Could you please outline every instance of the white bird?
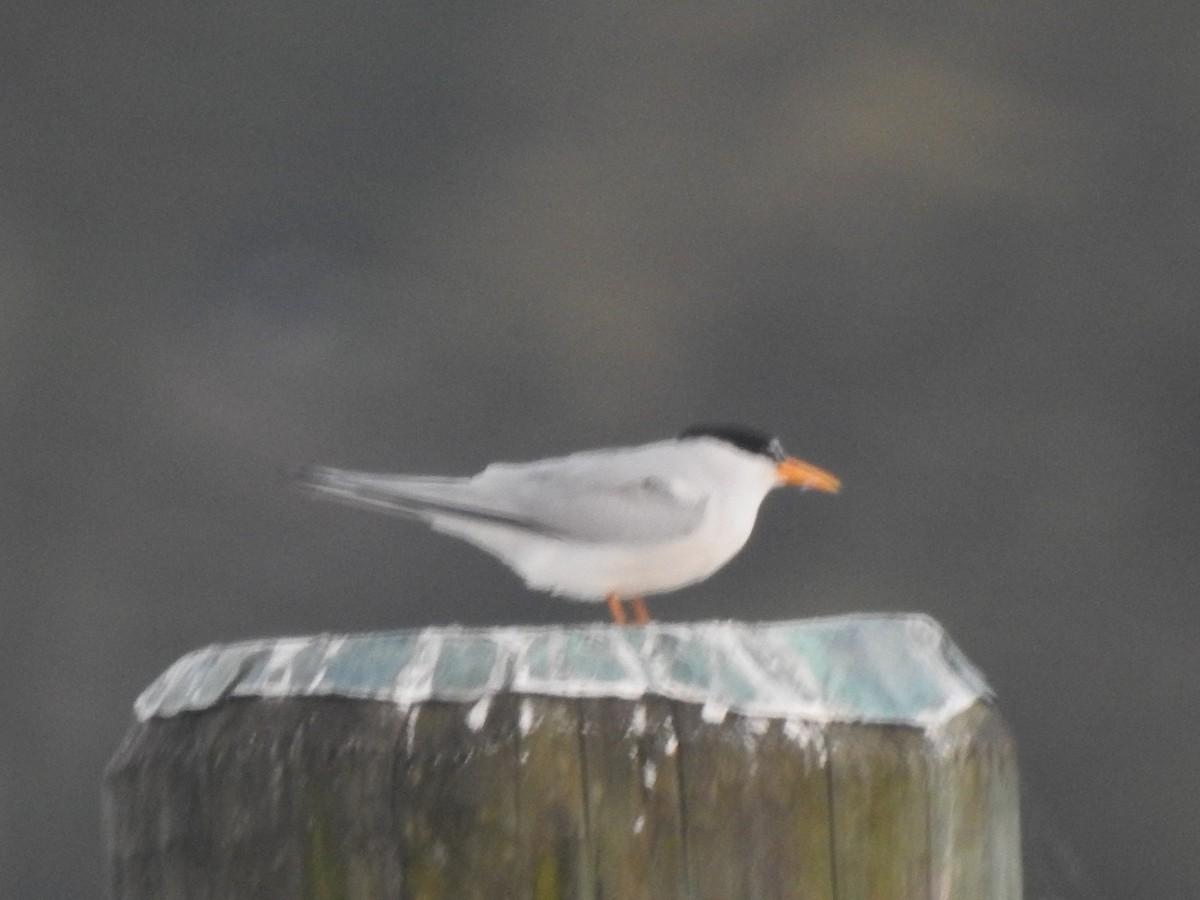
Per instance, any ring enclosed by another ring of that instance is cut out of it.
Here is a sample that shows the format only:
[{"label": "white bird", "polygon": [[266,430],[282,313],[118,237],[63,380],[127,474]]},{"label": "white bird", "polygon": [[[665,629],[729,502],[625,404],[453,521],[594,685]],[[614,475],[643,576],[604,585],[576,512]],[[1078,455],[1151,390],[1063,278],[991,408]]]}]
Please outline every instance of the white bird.
[{"label": "white bird", "polygon": [[299,484],[317,496],[423,520],[435,530],[464,539],[503,561],[531,587],[579,601],[607,601],[614,622],[626,622],[622,599],[629,598],[636,622],[650,621],[642,597],[674,590],[704,580],[726,564],[747,542],[763,498],[774,488],[787,485],[833,493],[841,489],[838,477],[784,453],[779,440],[756,430],[732,426],[696,426],[671,439],[634,447],[601,449],[524,463],[493,463],[472,478],[375,474],[312,466],[298,473]]}]

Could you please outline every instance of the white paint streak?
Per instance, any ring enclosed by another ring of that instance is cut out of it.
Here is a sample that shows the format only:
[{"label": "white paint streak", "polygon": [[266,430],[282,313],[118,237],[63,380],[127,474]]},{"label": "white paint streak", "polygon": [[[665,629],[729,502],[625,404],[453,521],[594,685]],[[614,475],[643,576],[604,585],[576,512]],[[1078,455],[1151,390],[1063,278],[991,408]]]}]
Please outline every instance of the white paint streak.
[{"label": "white paint streak", "polygon": [[467,725],[474,731],[478,731],[485,725],[490,707],[492,698],[490,694],[481,698],[472,706],[467,715],[466,720]]},{"label": "white paint streak", "polygon": [[645,706],[639,702],[633,709],[627,734],[634,736],[641,736],[645,734],[647,723],[647,714]]},{"label": "white paint streak", "polygon": [[528,735],[533,729],[536,723],[533,705],[529,700],[525,700],[521,703],[519,715],[519,724],[520,732],[523,737]]},{"label": "white paint streak", "polygon": [[405,724],[406,753],[411,756],[414,747],[415,731],[417,721],[420,711],[420,705],[409,708],[408,718]]},{"label": "white paint streak", "polygon": [[722,724],[729,712],[728,706],[714,699],[705,701],[701,710],[701,717],[704,722],[711,724]]}]

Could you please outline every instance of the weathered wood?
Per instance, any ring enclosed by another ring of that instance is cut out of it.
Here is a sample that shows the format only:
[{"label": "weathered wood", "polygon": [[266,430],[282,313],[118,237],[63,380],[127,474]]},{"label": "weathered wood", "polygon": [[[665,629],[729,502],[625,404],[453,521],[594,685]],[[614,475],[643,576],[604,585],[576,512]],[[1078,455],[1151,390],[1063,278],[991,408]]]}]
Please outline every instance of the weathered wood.
[{"label": "weathered wood", "polygon": [[[928,667],[931,631],[910,621],[859,683],[855,660],[838,657],[847,636],[824,644],[828,626],[783,636],[806,655],[798,661],[765,638],[760,646],[717,630],[693,645],[688,635],[618,635],[611,655],[603,631],[519,645],[502,634],[476,653],[475,637],[464,633],[412,636],[364,641],[361,656],[333,638],[236,648],[183,660],[138,703],[148,717],[134,726],[110,765],[104,790],[114,900],[153,898],[259,898],[448,900],[490,898],[830,900],[936,898],[1019,900],[1022,891],[1014,744],[981,683],[946,646],[947,671],[910,682],[888,682],[909,636]],[[641,663],[658,694],[630,690]],[[913,709],[910,722],[874,717],[905,705]],[[562,696],[520,690],[522,682],[544,691],[562,689]],[[801,698],[789,715],[786,690]]]},{"label": "weathered wood", "polygon": [[494,897],[521,896],[526,886],[515,864],[521,852],[518,831],[517,754],[511,697],[491,702],[483,722],[474,729],[470,703],[427,703],[410,711],[403,741],[394,748],[396,796],[376,798],[375,804],[394,802],[399,834],[393,835],[401,854],[401,889],[390,895],[412,900],[489,900]]},{"label": "weathered wood", "polygon": [[609,699],[580,700],[579,705],[588,808],[588,829],[596,870],[596,897],[601,898],[628,898],[632,900],[681,900],[688,897],[681,814],[678,741],[671,704],[659,698],[648,698],[641,703]]},{"label": "weathered wood", "polygon": [[681,745],[682,810],[684,815],[690,897],[707,900],[734,897],[778,898],[785,900],[833,900],[830,867],[830,823],[827,776],[820,763],[820,734],[799,729],[787,736],[783,722],[755,721],[731,714],[718,720],[706,721],[703,707],[679,705],[676,711]]},{"label": "weathered wood", "polygon": [[517,776],[519,834],[526,856],[522,865],[527,874],[527,895],[537,899],[566,897],[593,900],[594,888],[588,833],[578,713],[573,702],[558,698],[526,697],[521,699],[519,713],[520,734]]},{"label": "weathered wood", "polygon": [[929,786],[925,739],[919,730],[905,726],[860,726],[836,723],[829,728],[832,831],[836,892],[838,900],[885,897],[906,900],[931,897],[929,847]]},{"label": "weathered wood", "polygon": [[209,712],[140,724],[131,732],[109,767],[107,823],[112,852],[112,877],[115,897],[395,897],[401,883],[392,807],[376,798],[391,797],[395,754],[405,720],[392,705],[312,698],[304,700],[230,701]]},{"label": "weathered wood", "polygon": [[1020,896],[1022,880],[1018,802],[1019,792],[1015,744],[993,707],[979,702],[946,724],[933,738],[940,764],[931,767],[930,804],[930,850],[933,870],[932,897],[942,897],[1003,896]]}]

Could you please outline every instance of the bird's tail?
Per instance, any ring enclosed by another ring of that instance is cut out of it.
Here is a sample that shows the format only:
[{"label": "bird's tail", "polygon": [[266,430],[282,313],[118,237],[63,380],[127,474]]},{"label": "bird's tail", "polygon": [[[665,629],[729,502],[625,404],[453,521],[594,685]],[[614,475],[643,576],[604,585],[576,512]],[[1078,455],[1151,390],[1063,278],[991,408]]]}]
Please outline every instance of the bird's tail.
[{"label": "bird's tail", "polygon": [[460,478],[377,474],[317,466],[304,466],[294,471],[291,480],[294,485],[312,497],[333,500],[355,506],[409,517],[426,518],[455,506],[455,496],[470,479]]}]

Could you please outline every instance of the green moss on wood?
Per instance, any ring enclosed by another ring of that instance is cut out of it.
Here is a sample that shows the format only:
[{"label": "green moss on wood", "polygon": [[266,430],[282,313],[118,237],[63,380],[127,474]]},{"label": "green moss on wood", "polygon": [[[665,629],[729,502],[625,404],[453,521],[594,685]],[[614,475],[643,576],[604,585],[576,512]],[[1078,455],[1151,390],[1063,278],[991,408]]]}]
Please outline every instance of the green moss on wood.
[{"label": "green moss on wood", "polygon": [[310,803],[307,819],[306,839],[304,853],[305,881],[305,900],[349,900],[347,892],[346,861],[338,844],[333,818],[332,805],[327,798],[317,798]]},{"label": "green moss on wood", "polygon": [[536,863],[533,896],[533,900],[558,900],[562,897],[561,890],[561,880],[559,874],[559,865],[556,853],[543,853]]}]

